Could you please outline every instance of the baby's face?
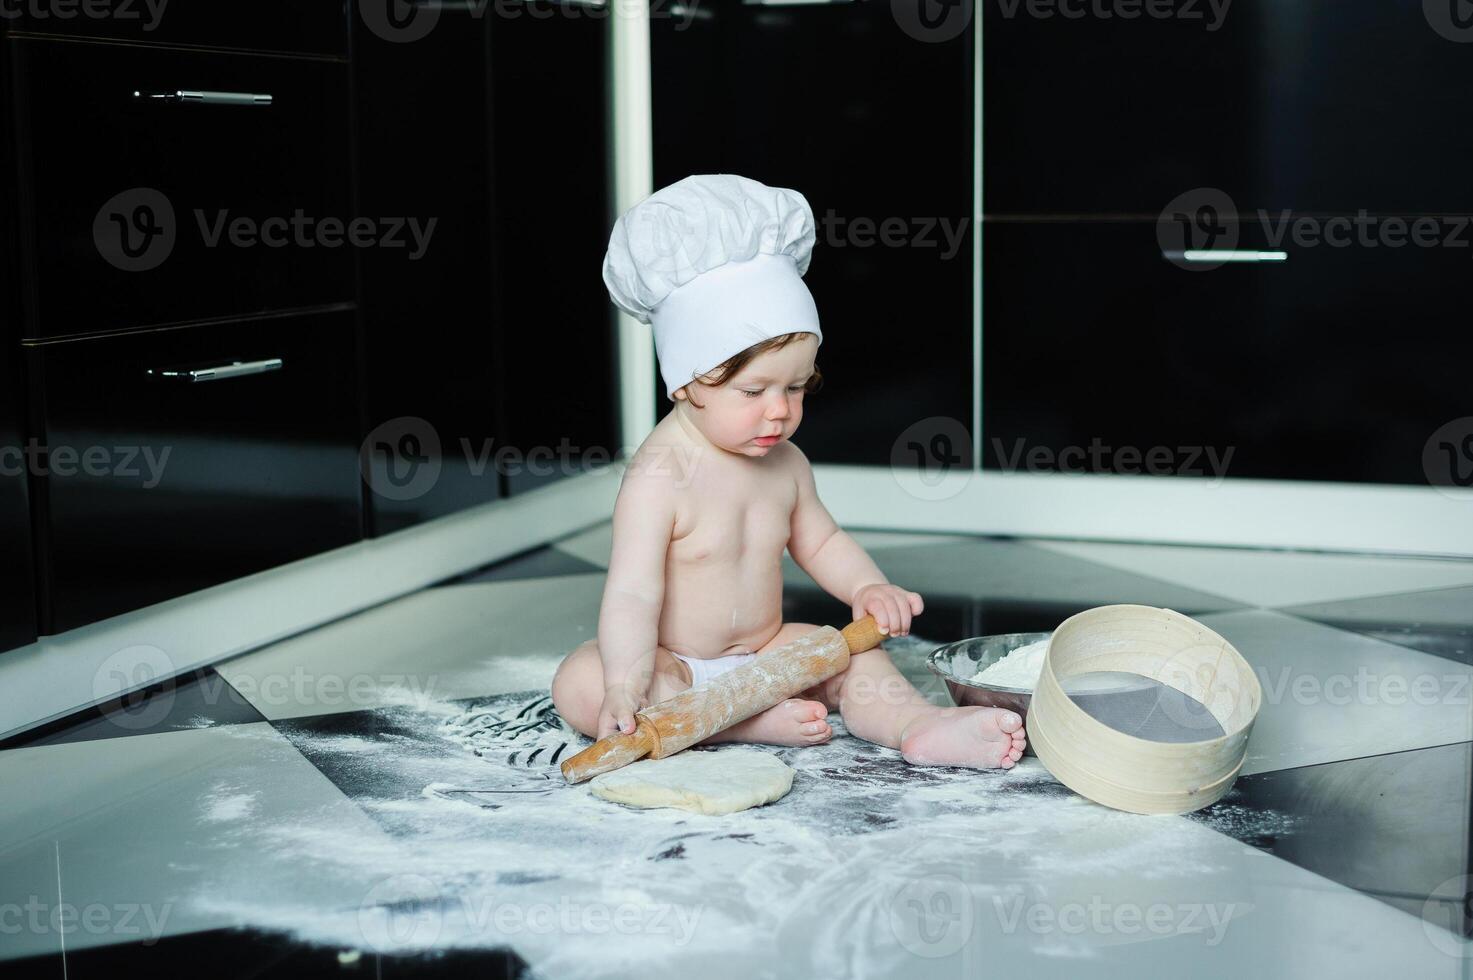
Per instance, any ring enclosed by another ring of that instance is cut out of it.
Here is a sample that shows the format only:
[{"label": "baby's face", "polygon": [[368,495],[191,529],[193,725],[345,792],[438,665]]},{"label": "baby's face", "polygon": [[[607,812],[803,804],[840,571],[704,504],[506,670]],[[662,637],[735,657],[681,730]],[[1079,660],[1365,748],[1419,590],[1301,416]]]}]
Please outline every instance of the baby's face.
[{"label": "baby's face", "polygon": [[[704,409],[696,408],[685,399],[685,389],[678,391],[675,397],[688,402],[688,415],[714,444],[731,452],[754,457],[766,456],[773,446],[793,435],[802,419],[804,384],[814,371],[818,341],[812,334],[807,334],[779,350],[769,351],[756,357],[734,376],[716,389],[693,383]],[[760,439],[775,434],[777,439]]]}]

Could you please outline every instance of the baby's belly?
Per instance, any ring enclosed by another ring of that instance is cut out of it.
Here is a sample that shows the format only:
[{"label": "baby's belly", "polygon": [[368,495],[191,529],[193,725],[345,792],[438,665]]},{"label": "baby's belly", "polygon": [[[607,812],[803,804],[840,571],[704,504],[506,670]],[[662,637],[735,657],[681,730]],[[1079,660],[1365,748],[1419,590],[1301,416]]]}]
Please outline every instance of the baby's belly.
[{"label": "baby's belly", "polygon": [[667,649],[688,656],[704,659],[759,650],[777,634],[782,624],[782,578],[780,561],[739,560],[728,564],[715,565],[672,562],[667,568],[666,587],[659,632],[659,643]]}]

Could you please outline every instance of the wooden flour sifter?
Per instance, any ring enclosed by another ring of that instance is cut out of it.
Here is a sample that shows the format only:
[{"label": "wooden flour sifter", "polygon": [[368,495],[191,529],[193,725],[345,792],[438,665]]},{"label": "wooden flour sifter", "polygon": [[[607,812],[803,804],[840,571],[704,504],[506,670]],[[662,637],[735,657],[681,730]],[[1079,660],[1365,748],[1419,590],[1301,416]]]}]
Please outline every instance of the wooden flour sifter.
[{"label": "wooden flour sifter", "polygon": [[880,632],[872,615],[863,617],[840,630],[826,625],[792,642],[760,654],[755,659],[716,678],[704,687],[691,689],[636,713],[635,731],[608,736],[561,763],[561,772],[569,783],[577,783],[644,758],[662,759],[751,717],[830,678],[847,668],[851,656],[877,647],[889,635]]}]

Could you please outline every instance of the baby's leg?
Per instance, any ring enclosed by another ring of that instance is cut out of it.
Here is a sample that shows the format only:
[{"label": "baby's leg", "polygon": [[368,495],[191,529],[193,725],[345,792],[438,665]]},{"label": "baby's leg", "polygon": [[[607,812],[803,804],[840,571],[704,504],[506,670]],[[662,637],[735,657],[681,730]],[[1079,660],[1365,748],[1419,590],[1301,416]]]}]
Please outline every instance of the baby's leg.
[{"label": "baby's leg", "polygon": [[942,707],[931,704],[899,673],[883,649],[874,649],[852,656],[848,669],[816,688],[824,703],[839,710],[849,732],[874,743],[900,749],[904,758],[913,764],[1012,768],[1021,756],[1027,741],[1018,714],[1003,709],[975,707]]},{"label": "baby's leg", "polygon": [[[795,698],[785,701],[735,726],[706,739],[704,743],[741,742],[801,746],[826,742],[833,732],[825,720],[827,708],[820,702]],[[552,683],[552,695],[556,711],[578,732],[596,738],[599,711],[606,687],[596,640],[589,640],[570,653],[560,665]],[[653,677],[649,686],[648,704],[657,704],[691,687],[690,668],[661,646],[657,646]],[[781,632],[763,650],[806,634],[816,627],[794,632],[789,626],[790,637]]]}]

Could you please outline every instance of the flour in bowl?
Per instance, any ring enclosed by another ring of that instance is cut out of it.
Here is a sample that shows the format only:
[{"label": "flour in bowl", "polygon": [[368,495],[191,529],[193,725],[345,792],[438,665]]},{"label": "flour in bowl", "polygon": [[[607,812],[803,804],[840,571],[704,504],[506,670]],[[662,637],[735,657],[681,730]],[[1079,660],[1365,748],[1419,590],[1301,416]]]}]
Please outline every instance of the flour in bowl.
[{"label": "flour in bowl", "polygon": [[969,683],[1012,688],[1032,691],[1036,686],[1048,647],[1048,638],[1013,650],[1004,657],[968,678]]}]

